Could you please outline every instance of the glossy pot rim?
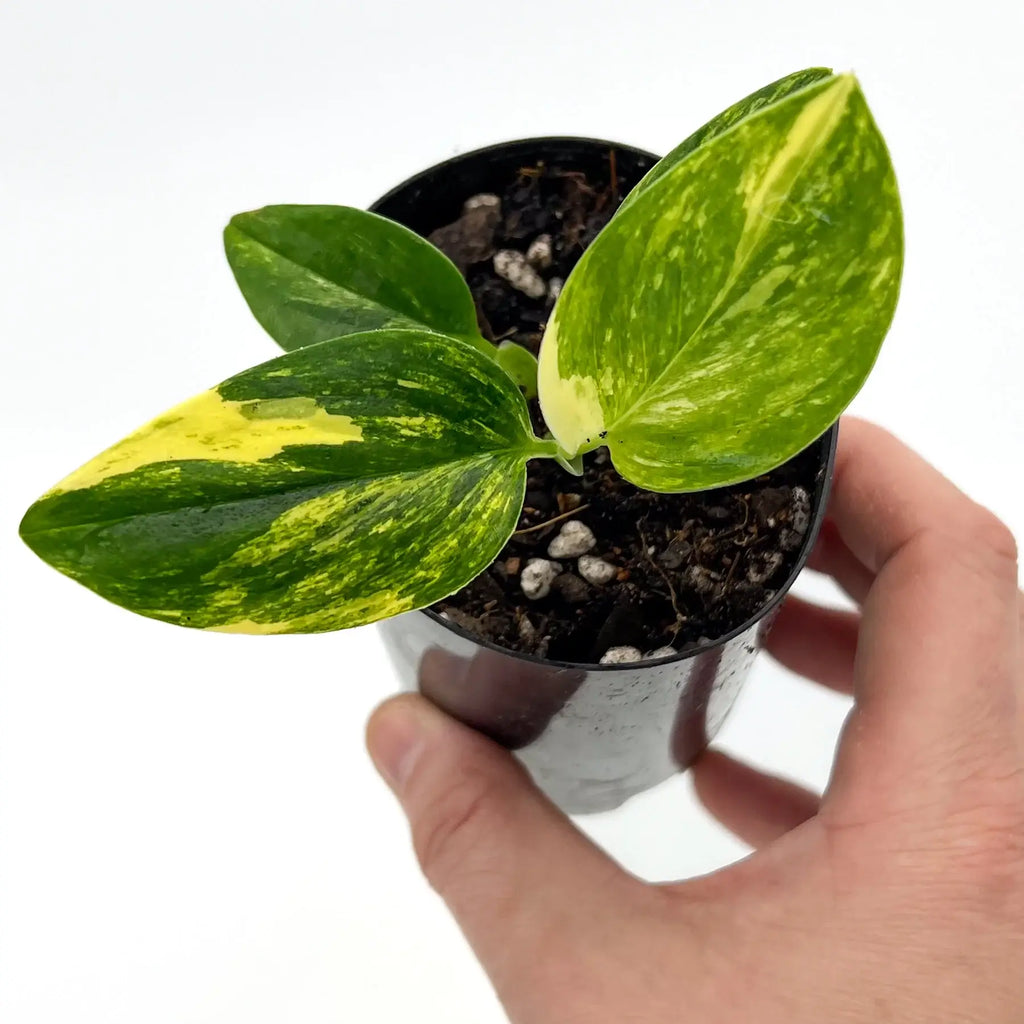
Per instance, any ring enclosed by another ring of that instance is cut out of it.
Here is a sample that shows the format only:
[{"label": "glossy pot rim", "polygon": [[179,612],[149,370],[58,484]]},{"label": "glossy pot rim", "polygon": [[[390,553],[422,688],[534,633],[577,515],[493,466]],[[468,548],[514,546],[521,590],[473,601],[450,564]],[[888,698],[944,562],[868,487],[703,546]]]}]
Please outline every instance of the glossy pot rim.
[{"label": "glossy pot rim", "polygon": [[[821,467],[815,488],[813,514],[792,570],[770,600],[735,628],[715,639],[693,645],[671,656],[621,664],[580,663],[546,658],[511,650],[473,634],[428,608],[416,610],[413,614],[424,615],[438,626],[480,647],[523,662],[561,669],[591,672],[616,672],[668,665],[688,660],[725,645],[768,616],[783,600],[806,565],[824,518],[832,479],[839,428],[838,421],[808,446],[821,448]],[[620,150],[656,160],[658,156],[645,149],[609,140],[582,136],[537,136],[491,144],[447,158],[402,181],[371,204],[369,210],[373,212],[410,188],[414,188],[452,167],[492,156],[502,156],[510,151],[535,148],[540,150],[570,147],[605,150]]]},{"label": "glossy pot rim", "polygon": [[511,140],[491,144],[451,156],[405,179],[373,202],[368,209],[373,212],[407,190],[414,187],[451,167],[494,155],[500,156],[511,150],[537,148],[573,147],[622,150],[654,160],[661,159],[654,153],[642,148],[610,140],[583,136],[537,136]]}]

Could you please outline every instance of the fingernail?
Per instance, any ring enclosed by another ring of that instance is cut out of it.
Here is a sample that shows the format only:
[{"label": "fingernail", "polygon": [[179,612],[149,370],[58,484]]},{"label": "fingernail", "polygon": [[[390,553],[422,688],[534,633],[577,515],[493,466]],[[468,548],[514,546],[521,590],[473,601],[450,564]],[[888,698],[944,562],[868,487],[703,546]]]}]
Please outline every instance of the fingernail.
[{"label": "fingernail", "polygon": [[392,789],[398,791],[402,788],[413,770],[424,745],[426,723],[416,709],[402,699],[386,704],[375,713],[371,721],[367,736],[367,746],[372,759],[379,772]]}]

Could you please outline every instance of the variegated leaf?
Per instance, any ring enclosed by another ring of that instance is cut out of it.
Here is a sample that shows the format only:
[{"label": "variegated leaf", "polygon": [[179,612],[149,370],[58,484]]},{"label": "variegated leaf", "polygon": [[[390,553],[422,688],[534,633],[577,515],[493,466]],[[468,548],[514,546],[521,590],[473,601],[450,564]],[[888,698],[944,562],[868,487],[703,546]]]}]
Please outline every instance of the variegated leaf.
[{"label": "variegated leaf", "polygon": [[73,473],[30,508],[21,525],[22,538],[46,561],[111,601],[154,618],[187,626],[251,633],[315,632],[357,625],[428,604],[460,588],[490,563],[514,529],[522,505],[527,457],[554,452],[554,444],[533,437],[524,398],[499,365],[460,341],[418,331],[382,330],[307,347],[246,371],[168,412]]},{"label": "variegated leaf", "polygon": [[833,76],[832,70],[825,68],[810,68],[786,76],[754,92],[717,115],[678,145],[656,164],[632,190],[621,205],[618,212],[624,210],[641,194],[700,146],[728,130],[755,113],[814,83]]},{"label": "variegated leaf", "polygon": [[902,265],[902,224],[897,187],[886,148],[855,79],[847,74],[814,83],[740,121],[731,130],[700,145],[616,216],[584,255],[566,283],[547,330],[540,355],[539,392],[546,423],[568,453],[607,444],[618,472],[639,486],[660,491],[696,490],[750,478],[783,462],[825,430],[853,398],[871,368],[895,310]]},{"label": "variegated leaf", "polygon": [[480,337],[472,295],[457,268],[436,247],[403,226],[372,213],[342,206],[280,205],[234,216],[225,231],[225,250],[237,282],[256,319],[283,348],[290,351],[328,339],[381,328],[426,329],[459,337],[493,356],[495,348]]}]

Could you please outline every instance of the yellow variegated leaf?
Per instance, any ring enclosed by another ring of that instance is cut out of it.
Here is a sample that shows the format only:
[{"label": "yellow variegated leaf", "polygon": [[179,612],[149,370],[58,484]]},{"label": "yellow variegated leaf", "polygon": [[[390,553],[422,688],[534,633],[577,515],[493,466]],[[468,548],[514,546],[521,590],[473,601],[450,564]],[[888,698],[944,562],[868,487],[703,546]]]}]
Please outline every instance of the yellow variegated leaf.
[{"label": "yellow variegated leaf", "polygon": [[620,207],[619,212],[627,208],[645,191],[695,150],[757,112],[816,82],[832,77],[831,69],[817,67],[807,69],[788,75],[757,90],[721,112],[675,147],[651,169],[628,195]]},{"label": "yellow variegated leaf", "polygon": [[607,444],[618,472],[639,486],[660,491],[697,490],[749,478],[779,465],[827,429],[856,394],[872,366],[895,309],[902,266],[902,221],[896,184],[886,148],[854,77],[844,74],[816,81],[736,121],[726,130],[703,141],[635,196],[600,234],[567,280],[545,334],[540,356],[539,393],[546,422],[564,449],[571,453]]},{"label": "yellow variegated leaf", "polygon": [[22,537],[50,564],[108,599],[137,612],[180,625],[249,633],[315,632],[357,625],[431,603],[461,587],[491,562],[514,528],[522,505],[527,457],[553,453],[555,445],[533,437],[524,398],[497,363],[461,341],[421,331],[383,330],[329,341],[291,353],[238,375],[165,414],[67,477],[28,511],[21,525]]}]

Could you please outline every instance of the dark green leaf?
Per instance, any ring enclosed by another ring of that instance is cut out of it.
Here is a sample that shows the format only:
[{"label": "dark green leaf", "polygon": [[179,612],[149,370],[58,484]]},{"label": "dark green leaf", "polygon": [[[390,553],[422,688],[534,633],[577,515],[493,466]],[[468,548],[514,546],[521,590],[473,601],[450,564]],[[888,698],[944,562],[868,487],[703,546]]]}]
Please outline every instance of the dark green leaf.
[{"label": "dark green leaf", "polygon": [[26,542],[50,564],[108,599],[139,613],[181,625],[254,633],[316,632],[358,625],[431,603],[463,586],[490,563],[514,529],[522,504],[527,458],[554,453],[555,443],[534,438],[523,396],[497,364],[464,343],[418,331],[381,330],[298,350],[240,374],[165,414],[73,473],[27,512],[20,529]]},{"label": "dark green leaf", "polygon": [[255,317],[282,348],[290,351],[339,336],[383,328],[426,329],[459,337],[493,356],[493,348],[479,336],[473,299],[459,271],[437,248],[399,224],[371,213],[347,207],[282,205],[236,215],[225,230],[225,251],[237,281]]}]

